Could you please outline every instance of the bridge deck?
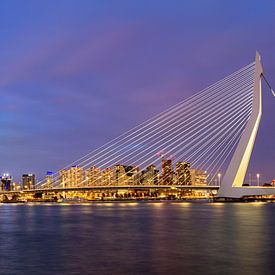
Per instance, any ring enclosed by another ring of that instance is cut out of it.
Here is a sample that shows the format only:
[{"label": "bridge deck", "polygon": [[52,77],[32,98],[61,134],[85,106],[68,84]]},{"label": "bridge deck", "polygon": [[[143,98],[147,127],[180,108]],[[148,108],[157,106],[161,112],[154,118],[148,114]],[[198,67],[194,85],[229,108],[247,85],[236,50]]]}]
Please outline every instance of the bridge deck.
[{"label": "bridge deck", "polygon": [[163,189],[180,190],[184,189],[189,190],[218,190],[219,188],[218,186],[214,186],[182,185],[146,185],[148,186],[142,185],[126,185],[124,186],[99,186],[81,187],[77,187],[55,188],[48,188],[27,190],[9,191],[0,191],[0,194],[13,194],[24,193],[43,192],[43,193],[47,192],[80,191],[106,190],[114,190],[133,189],[143,190],[148,189],[159,189],[157,190]]}]

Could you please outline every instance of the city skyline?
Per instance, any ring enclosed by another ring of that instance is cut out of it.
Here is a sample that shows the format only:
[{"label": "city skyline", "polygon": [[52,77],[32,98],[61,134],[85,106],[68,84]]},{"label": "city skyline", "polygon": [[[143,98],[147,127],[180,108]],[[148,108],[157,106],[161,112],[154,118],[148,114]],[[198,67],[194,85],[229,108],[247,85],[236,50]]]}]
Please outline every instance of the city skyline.
[{"label": "city skyline", "polygon": [[[207,171],[199,169],[193,166],[189,162],[183,161],[173,162],[173,159],[166,158],[162,155],[159,160],[159,164],[150,164],[143,167],[124,164],[117,164],[107,167],[90,166],[85,169],[81,166],[75,165],[64,168],[56,172],[47,171],[44,180],[36,182],[35,174],[23,174],[20,181],[15,181],[12,175],[8,174],[0,175],[0,180],[2,184],[0,188],[3,191],[33,190],[42,189],[83,187],[116,186],[155,186],[162,185],[172,186],[189,185],[191,189],[194,186],[220,186],[223,174],[219,172],[212,176]],[[257,173],[255,175],[249,174],[243,186],[274,186],[275,180],[268,182],[264,182],[261,174]]]},{"label": "city skyline", "polygon": [[274,0],[258,1],[182,0],[1,0],[0,5],[0,92],[1,96],[0,121],[0,225],[1,247],[0,274],[188,274],[274,274],[275,188],[275,77]]},{"label": "city skyline", "polygon": [[[147,4],[148,12],[144,9],[145,2],[137,3],[134,7],[123,0],[123,7],[130,17],[123,15],[118,3],[107,6],[100,4],[93,5],[85,1],[77,5],[68,0],[66,6],[57,4],[43,3],[39,10],[34,1],[26,5],[15,1],[16,6],[21,8],[14,10],[11,3],[4,3],[0,12],[1,18],[1,33],[4,42],[2,46],[0,84],[3,104],[1,110],[2,125],[1,140],[1,173],[10,173],[19,179],[23,173],[35,173],[39,179],[43,178],[47,170],[57,171],[92,149],[94,149],[139,123],[179,101],[190,96],[202,88],[234,71],[252,59],[257,48],[261,51],[266,74],[270,76],[275,72],[272,51],[274,42],[260,31],[256,40],[254,34],[255,30],[271,31],[271,11],[267,8],[274,3],[263,3],[256,13],[253,8],[257,1],[250,3],[251,15],[248,11],[242,18],[237,17],[248,8],[243,4],[238,3],[238,9],[234,9],[235,1],[222,7],[228,16],[218,15],[221,7],[217,4],[209,10],[201,3],[205,10],[194,3],[178,3],[167,8],[160,1]],[[268,178],[272,178],[275,165],[274,160],[272,104],[268,99],[268,90],[263,83],[264,97],[264,113],[251,162],[250,174],[260,173]],[[186,23],[191,21],[196,27],[189,31]],[[234,23],[229,26],[226,20],[234,15]],[[32,24],[28,18],[28,12],[32,14]],[[215,25],[215,20],[219,20],[219,25]],[[239,24],[241,20],[243,24],[241,30]]]},{"label": "city skyline", "polygon": [[187,161],[179,161],[175,163],[171,159],[161,158],[160,161],[160,169],[158,169],[156,165],[150,164],[142,168],[138,166],[132,166],[125,164],[116,164],[110,167],[102,167],[90,166],[85,169],[80,166],[74,165],[61,170],[55,173],[48,171],[43,182],[36,182],[35,178],[35,174],[23,174],[20,182],[14,180],[11,174],[7,174],[0,175],[0,179],[2,182],[1,190],[5,191],[10,190],[31,190],[45,188],[56,188],[77,187],[104,186],[143,185],[205,185],[209,184],[213,185],[217,185],[217,179],[211,182],[209,182],[207,171],[200,170],[191,166]]}]

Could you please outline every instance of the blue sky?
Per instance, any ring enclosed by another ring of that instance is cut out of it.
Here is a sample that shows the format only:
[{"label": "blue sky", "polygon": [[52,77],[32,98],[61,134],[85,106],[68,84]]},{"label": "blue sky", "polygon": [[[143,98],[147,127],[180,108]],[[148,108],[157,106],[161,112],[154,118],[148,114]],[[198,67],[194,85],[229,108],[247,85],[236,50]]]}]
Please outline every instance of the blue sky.
[{"label": "blue sky", "polygon": [[[22,173],[33,172],[42,177],[48,169],[55,171],[146,119],[183,99],[252,61],[258,49],[262,55],[265,72],[271,83],[275,86],[275,38],[274,25],[275,5],[274,1],[148,1],[118,1],[91,0],[38,1],[2,0],[0,4],[0,34],[1,38],[0,55],[0,89],[2,105],[0,111],[1,130],[0,135],[0,173],[8,172],[19,178]],[[252,170],[257,171],[269,178],[275,177],[275,144],[274,105],[265,87],[264,115],[252,160]]]}]

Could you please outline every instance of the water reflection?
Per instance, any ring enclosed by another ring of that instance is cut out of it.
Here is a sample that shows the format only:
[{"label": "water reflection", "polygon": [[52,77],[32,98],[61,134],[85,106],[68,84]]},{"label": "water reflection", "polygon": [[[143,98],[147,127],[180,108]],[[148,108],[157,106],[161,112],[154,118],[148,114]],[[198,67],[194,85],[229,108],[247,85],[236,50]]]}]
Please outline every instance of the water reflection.
[{"label": "water reflection", "polygon": [[73,205],[69,204],[25,205],[3,205],[0,209],[0,258],[1,274],[51,274],[55,273],[76,274],[80,273],[87,274],[139,274],[143,273],[162,274],[245,274],[271,274],[274,267],[273,261],[275,254],[275,221],[274,216],[275,204],[256,204],[192,203],[188,202],[176,203],[171,202],[149,203],[101,203]]}]

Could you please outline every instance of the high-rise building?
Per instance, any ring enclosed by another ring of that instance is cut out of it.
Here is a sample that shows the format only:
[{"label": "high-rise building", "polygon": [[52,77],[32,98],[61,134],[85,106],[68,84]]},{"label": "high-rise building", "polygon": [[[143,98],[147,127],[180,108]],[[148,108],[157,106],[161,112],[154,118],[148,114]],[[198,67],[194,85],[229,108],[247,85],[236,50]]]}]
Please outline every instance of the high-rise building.
[{"label": "high-rise building", "polygon": [[[127,181],[128,176],[127,175],[125,169],[123,165],[118,164],[114,166],[114,185],[127,185],[128,182]],[[129,171],[128,172],[129,174]]]},{"label": "high-rise building", "polygon": [[162,159],[162,169],[161,184],[166,185],[171,185],[173,182],[173,175],[172,160],[170,160]]},{"label": "high-rise building", "polygon": [[192,185],[206,185],[207,183],[207,175],[206,171],[194,169],[191,169],[191,177]]},{"label": "high-rise building", "polygon": [[44,188],[49,189],[53,188],[53,175],[54,173],[50,171],[47,171],[46,176],[46,185],[45,183]]},{"label": "high-rise building", "polygon": [[158,183],[158,172],[159,172],[156,167],[157,166],[150,164],[152,165],[147,166],[142,172],[142,184],[147,185],[157,185]]},{"label": "high-rise building", "polygon": [[92,166],[86,170],[86,175],[85,186],[97,186],[102,185],[102,173],[101,171],[98,167]]},{"label": "high-rise building", "polygon": [[111,168],[105,168],[101,173],[101,177],[102,177],[101,181],[102,185],[106,186],[107,185],[112,185],[113,183],[113,169]]},{"label": "high-rise building", "polygon": [[0,176],[0,183],[1,181],[0,189],[3,191],[11,191],[12,189],[11,183],[12,179],[12,177],[8,174],[3,174],[3,176]]},{"label": "high-rise building", "polygon": [[191,185],[191,180],[190,167],[190,163],[186,162],[178,162],[176,165],[176,175],[175,173],[176,183],[178,185]]},{"label": "high-rise building", "polygon": [[138,166],[134,166],[136,167],[133,167],[132,173],[132,177],[131,182],[133,185],[139,185],[141,182],[141,177],[140,168]]},{"label": "high-rise building", "polygon": [[68,186],[73,187],[80,187],[85,185],[85,178],[84,171],[83,167],[73,166],[68,170]]},{"label": "high-rise building", "polygon": [[126,175],[125,180],[125,184],[128,185],[133,185],[134,170],[137,169],[133,166],[127,165],[123,165]]},{"label": "high-rise building", "polygon": [[23,174],[22,177],[22,188],[23,190],[27,190],[34,189],[35,183],[35,175],[33,174]]},{"label": "high-rise building", "polygon": [[68,187],[69,182],[68,181],[69,179],[68,170],[63,169],[59,171],[59,175],[60,185],[61,188],[64,188]]}]

